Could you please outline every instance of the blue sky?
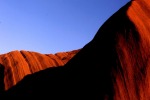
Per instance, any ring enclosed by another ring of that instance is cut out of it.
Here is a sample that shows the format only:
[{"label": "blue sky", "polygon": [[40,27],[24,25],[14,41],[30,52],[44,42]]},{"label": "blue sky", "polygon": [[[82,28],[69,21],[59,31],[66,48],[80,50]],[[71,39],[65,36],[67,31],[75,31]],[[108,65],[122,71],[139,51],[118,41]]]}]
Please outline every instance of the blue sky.
[{"label": "blue sky", "polygon": [[15,50],[22,50],[33,51],[42,53],[46,54],[73,50],[82,48],[85,45],[92,40],[101,25],[114,13],[120,8],[130,0],[0,0],[0,54],[6,53]]}]

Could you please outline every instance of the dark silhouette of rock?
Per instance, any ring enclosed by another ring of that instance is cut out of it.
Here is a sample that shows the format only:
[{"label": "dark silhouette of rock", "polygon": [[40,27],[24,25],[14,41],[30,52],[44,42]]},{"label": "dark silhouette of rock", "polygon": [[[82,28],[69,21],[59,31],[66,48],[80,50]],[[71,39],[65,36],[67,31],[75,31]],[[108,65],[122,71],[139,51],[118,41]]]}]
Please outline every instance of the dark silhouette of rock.
[{"label": "dark silhouette of rock", "polygon": [[1,63],[0,66],[0,96],[3,96],[5,90],[4,87],[5,87],[4,80],[4,67]]},{"label": "dark silhouette of rock", "polygon": [[24,96],[42,97],[46,97],[49,99],[65,99],[74,100],[72,99],[81,100],[117,100],[150,100],[150,60],[149,62],[150,54],[150,26],[149,22],[150,18],[149,11],[150,13],[150,4],[148,0],[132,0],[110,17],[100,28],[95,36],[93,40],[86,45],[68,62],[62,67],[49,68],[35,73],[27,76],[21,81],[16,85],[11,88],[5,92],[7,96]]}]

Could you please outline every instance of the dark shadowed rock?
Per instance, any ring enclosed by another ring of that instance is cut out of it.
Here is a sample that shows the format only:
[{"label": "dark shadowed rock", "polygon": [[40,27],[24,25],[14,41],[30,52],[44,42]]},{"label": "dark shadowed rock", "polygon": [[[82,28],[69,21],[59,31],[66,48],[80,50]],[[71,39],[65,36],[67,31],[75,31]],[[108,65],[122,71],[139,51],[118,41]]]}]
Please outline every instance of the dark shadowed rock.
[{"label": "dark shadowed rock", "polygon": [[0,96],[2,96],[5,90],[4,87],[5,87],[4,80],[4,67],[1,63],[0,66]]},{"label": "dark shadowed rock", "polygon": [[74,100],[72,99],[81,100],[79,99],[88,100],[86,99],[93,100],[149,100],[150,98],[150,52],[150,12],[150,4],[148,0],[133,0],[128,3],[108,19],[100,28],[95,36],[93,40],[86,45],[66,64],[62,67],[53,68],[49,68],[27,76],[15,86],[10,89],[6,91],[6,95],[11,96],[22,96],[47,97],[50,99],[54,98],[57,99],[65,99]]}]

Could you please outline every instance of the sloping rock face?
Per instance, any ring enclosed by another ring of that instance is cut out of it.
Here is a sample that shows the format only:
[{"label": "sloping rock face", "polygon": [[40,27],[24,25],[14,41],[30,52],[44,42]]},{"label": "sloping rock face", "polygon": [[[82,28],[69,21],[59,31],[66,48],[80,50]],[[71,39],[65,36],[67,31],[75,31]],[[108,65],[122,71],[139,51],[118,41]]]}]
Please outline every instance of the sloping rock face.
[{"label": "sloping rock face", "polygon": [[75,99],[105,100],[150,100],[150,38],[150,2],[147,0],[134,0],[128,3],[108,19],[100,28],[95,36],[93,40],[86,45],[70,60],[62,67],[49,68],[26,77],[19,83],[7,91],[6,90],[6,95],[27,96],[25,95],[37,97],[42,96],[46,96],[50,99],[54,97],[56,99],[65,99],[70,100]]},{"label": "sloping rock face", "polygon": [[6,54],[0,55],[0,62],[4,67],[4,80],[5,90],[7,90],[11,87],[13,86],[18,82],[24,78],[24,76],[29,75],[27,74],[32,74],[41,70],[47,69],[47,68],[51,67],[62,66],[68,62],[79,50],[76,50],[68,52],[61,52],[54,54],[42,54],[35,52],[27,51],[23,51],[24,50],[20,51],[13,51]]},{"label": "sloping rock face", "polygon": [[[127,4],[123,7],[106,21],[98,31],[96,35],[92,41],[88,44],[72,59],[65,66],[71,66],[73,70],[79,71],[77,72],[81,74],[83,73],[85,74],[84,78],[89,77],[86,81],[90,80],[95,83],[93,83],[90,88],[95,95],[91,96],[99,98],[99,100],[150,100],[150,12],[150,4],[149,0],[133,0]],[[86,59],[90,57],[92,59]],[[78,70],[79,68],[80,66],[80,70]]]}]

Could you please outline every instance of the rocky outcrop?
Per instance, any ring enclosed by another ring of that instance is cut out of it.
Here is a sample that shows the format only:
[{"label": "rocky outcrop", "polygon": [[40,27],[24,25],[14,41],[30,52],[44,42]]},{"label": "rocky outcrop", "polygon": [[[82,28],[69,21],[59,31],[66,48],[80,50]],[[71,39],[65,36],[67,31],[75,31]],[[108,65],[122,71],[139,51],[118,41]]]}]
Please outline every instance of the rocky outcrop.
[{"label": "rocky outcrop", "polygon": [[149,0],[133,0],[128,3],[108,19],[100,28],[92,41],[85,46],[77,55],[66,64],[66,66],[71,66],[73,70],[79,71],[76,73],[84,74],[82,73],[86,74],[84,77],[92,77],[87,79],[84,83],[88,83],[90,79],[93,83],[87,88],[90,90],[88,94],[95,94],[91,96],[94,97],[92,98],[98,97],[94,100],[150,100],[150,12],[150,4]]},{"label": "rocky outcrop", "polygon": [[100,28],[95,36],[93,40],[86,45],[68,62],[62,67],[49,68],[25,77],[25,78],[16,85],[5,92],[9,97],[10,95],[23,96],[46,97],[50,99],[65,99],[70,100],[75,99],[80,100],[78,99],[103,100],[150,100],[150,12],[150,4],[148,0],[132,0],[110,17]]},{"label": "rocky outcrop", "polygon": [[4,78],[5,90],[7,90],[11,87],[13,86],[26,76],[26,75],[31,74],[32,74],[38,71],[43,70],[50,67],[62,66],[68,62],[78,51],[79,50],[76,50],[68,52],[61,52],[54,54],[42,54],[35,52],[27,51],[23,51],[23,50],[21,51],[13,51],[6,54],[4,54],[0,55],[0,62],[4,67]]}]

